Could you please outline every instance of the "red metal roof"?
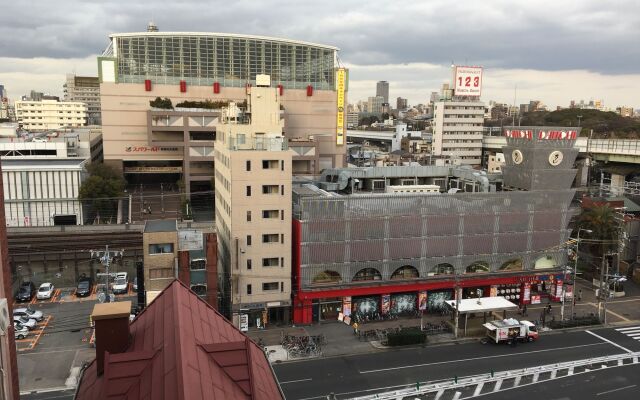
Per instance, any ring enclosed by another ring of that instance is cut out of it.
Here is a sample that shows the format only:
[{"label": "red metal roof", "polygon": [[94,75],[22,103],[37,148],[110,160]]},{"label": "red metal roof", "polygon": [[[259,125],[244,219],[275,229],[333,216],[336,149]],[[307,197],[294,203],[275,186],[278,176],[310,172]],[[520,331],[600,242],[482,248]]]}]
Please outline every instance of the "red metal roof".
[{"label": "red metal roof", "polygon": [[126,352],[118,354],[106,354],[104,374],[98,378],[95,359],[83,373],[76,396],[77,400],[138,400],[185,400],[284,399],[270,366],[262,350],[220,314],[179,281],[175,280],[152,301],[149,305],[130,325],[131,341]]}]

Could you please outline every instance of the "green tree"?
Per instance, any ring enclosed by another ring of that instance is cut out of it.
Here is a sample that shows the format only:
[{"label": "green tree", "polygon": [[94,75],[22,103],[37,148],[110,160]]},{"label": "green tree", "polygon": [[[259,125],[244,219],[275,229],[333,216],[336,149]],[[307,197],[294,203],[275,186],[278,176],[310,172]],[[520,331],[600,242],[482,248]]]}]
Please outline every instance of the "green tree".
[{"label": "green tree", "polygon": [[86,168],[89,175],[82,184],[79,191],[79,199],[86,202],[91,205],[93,214],[106,218],[114,215],[117,208],[118,197],[122,196],[123,191],[125,187],[125,182],[122,176],[116,170],[109,166],[99,163],[92,163]]},{"label": "green tree", "polygon": [[[604,205],[595,205],[587,208],[578,216],[576,230],[581,228],[593,231],[591,232],[586,239],[595,240],[590,247],[590,253],[600,262],[607,252],[615,251],[617,249],[621,226],[615,209],[608,204]],[[598,271],[597,265],[594,265],[594,270]]]}]

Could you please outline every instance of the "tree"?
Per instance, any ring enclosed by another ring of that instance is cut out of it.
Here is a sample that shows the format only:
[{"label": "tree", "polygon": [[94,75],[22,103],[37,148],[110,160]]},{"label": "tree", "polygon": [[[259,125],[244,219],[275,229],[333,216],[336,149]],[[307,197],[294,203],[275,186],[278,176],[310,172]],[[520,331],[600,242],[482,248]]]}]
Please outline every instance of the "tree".
[{"label": "tree", "polygon": [[[596,241],[591,247],[590,251],[592,255],[601,261],[607,253],[617,249],[621,226],[620,221],[616,216],[616,210],[608,204],[602,205],[594,205],[585,209],[578,217],[576,229],[585,229],[593,231],[589,235],[589,239]],[[599,269],[595,264],[594,269]]]},{"label": "tree", "polygon": [[92,163],[86,168],[89,175],[82,184],[79,191],[79,199],[85,201],[91,205],[94,213],[103,217],[112,216],[117,208],[117,198],[121,196],[125,187],[125,182],[122,176],[116,170],[109,166],[99,163]]},{"label": "tree", "polygon": [[159,97],[155,97],[157,98],[149,102],[151,107],[163,109],[167,109],[172,110],[173,108],[172,102],[170,99],[165,97],[164,99]]}]

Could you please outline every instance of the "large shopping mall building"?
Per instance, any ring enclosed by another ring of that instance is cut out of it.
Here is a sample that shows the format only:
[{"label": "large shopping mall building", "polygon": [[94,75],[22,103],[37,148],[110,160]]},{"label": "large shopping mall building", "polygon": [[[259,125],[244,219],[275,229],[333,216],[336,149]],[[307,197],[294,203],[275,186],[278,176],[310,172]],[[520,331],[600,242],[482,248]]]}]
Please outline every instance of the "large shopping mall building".
[{"label": "large shopping mall building", "polygon": [[[277,88],[285,123],[285,136],[293,153],[293,174],[315,176],[324,168],[344,167],[344,122],[337,102],[344,103],[348,80],[346,70],[338,68],[336,47],[293,40],[233,34],[160,32],[151,23],[146,32],[111,34],[109,46],[98,60],[104,145],[104,162],[122,171],[130,184],[169,183],[184,182],[186,192],[212,189],[214,146],[220,111],[229,101],[244,102],[258,75],[270,75],[272,87]],[[150,101],[158,97],[172,100],[173,109],[150,107]],[[209,103],[205,108],[192,102]],[[179,107],[185,100],[193,103]]]},{"label": "large shopping mall building", "polygon": [[460,287],[464,298],[500,295],[519,303],[538,303],[547,299],[557,300],[567,282],[562,268],[567,262],[568,225],[574,212],[570,205],[576,191],[571,187],[576,174],[574,164],[578,151],[574,146],[576,131],[569,128],[521,128],[505,129],[508,144],[502,149],[507,160],[502,174],[492,175],[466,167],[421,166],[338,169],[325,170],[319,183],[295,188],[293,195],[293,321],[298,324],[337,319],[340,314],[364,318],[386,313],[399,314],[421,311],[440,312],[444,301],[454,297],[454,287]]}]

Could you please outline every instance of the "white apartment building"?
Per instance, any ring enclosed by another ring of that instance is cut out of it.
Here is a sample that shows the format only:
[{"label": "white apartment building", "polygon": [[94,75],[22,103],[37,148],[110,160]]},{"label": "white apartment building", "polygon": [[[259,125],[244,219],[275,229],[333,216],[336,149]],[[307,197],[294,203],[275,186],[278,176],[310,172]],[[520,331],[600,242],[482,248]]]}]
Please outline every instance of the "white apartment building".
[{"label": "white apartment building", "polygon": [[246,110],[239,110],[233,102],[224,111],[217,129],[215,148],[215,207],[219,249],[218,254],[218,267],[223,276],[221,310],[232,315],[234,323],[238,324],[242,320],[253,326],[264,323],[280,322],[288,323],[291,304],[291,274],[292,152],[288,148],[283,132],[284,118],[276,88],[258,86],[249,89]]},{"label": "white apartment building", "polygon": [[87,117],[87,104],[80,102],[61,102],[54,100],[30,101],[21,100],[15,102],[15,108],[17,121],[23,129],[32,131],[43,130],[58,129],[64,127],[78,127],[86,125]]},{"label": "white apartment building", "polygon": [[462,165],[481,165],[483,129],[485,106],[483,102],[477,101],[439,101],[435,103],[433,127],[433,143],[432,147],[433,155],[445,157],[459,158]]},{"label": "white apartment building", "polygon": [[383,109],[384,97],[380,96],[375,96],[373,97],[368,97],[367,106],[367,111],[372,114],[376,115],[380,115],[383,113]]}]

